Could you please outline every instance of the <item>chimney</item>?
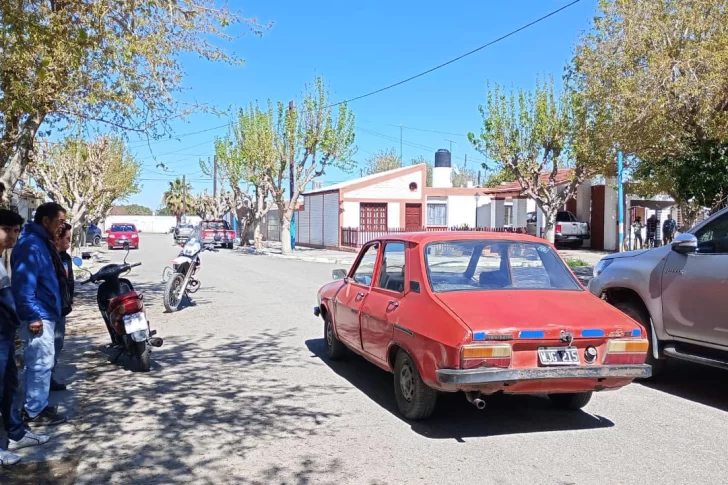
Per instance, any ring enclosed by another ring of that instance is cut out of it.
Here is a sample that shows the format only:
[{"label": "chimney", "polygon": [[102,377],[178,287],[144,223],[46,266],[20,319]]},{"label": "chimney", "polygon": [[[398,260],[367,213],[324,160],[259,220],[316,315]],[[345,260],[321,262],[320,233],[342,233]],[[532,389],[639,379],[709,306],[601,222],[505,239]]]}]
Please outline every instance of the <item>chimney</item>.
[{"label": "chimney", "polygon": [[473,181],[467,181],[466,183],[466,187],[469,188],[473,188],[474,186],[474,185]]},{"label": "chimney", "polygon": [[448,188],[452,187],[452,180],[451,155],[449,151],[445,149],[439,149],[435,154],[435,163],[433,171],[433,175],[432,186],[435,188]]}]

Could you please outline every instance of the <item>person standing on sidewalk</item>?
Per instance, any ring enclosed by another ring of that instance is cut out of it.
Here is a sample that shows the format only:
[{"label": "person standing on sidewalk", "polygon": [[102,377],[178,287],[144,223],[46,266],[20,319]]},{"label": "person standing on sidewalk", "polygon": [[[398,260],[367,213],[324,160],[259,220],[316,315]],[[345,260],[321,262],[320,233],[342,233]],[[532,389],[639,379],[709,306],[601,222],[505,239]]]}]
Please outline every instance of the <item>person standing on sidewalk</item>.
[{"label": "person standing on sidewalk", "polygon": [[[35,434],[26,429],[17,406],[18,378],[18,373],[15,361],[15,337],[20,321],[17,315],[9,277],[5,269],[5,261],[0,258],[0,412],[3,418],[3,424],[8,437],[7,450],[0,449],[0,465],[5,466],[17,464],[21,458],[12,451],[27,447],[41,445],[49,441],[49,436]],[[15,246],[22,225],[24,221],[18,214],[10,210],[0,209],[0,253]]]},{"label": "person standing on sidewalk", "polygon": [[667,245],[671,243],[674,237],[676,229],[676,221],[673,219],[671,214],[667,214],[667,219],[663,222],[662,230],[663,232],[663,245]]},{"label": "person standing on sidewalk", "polygon": [[67,418],[48,403],[51,376],[55,355],[54,343],[56,326],[62,317],[62,309],[69,304],[64,267],[54,243],[65,221],[66,210],[58,203],[45,203],[37,208],[33,222],[26,224],[19,241],[11,256],[12,277],[12,288],[20,322],[20,336],[23,343],[25,364],[24,383],[25,392],[23,417],[26,422],[48,425],[56,425],[65,422]]},{"label": "person standing on sidewalk", "polygon": [[66,273],[66,278],[67,292],[69,296],[68,305],[62,309],[62,317],[57,323],[55,328],[54,349],[55,354],[53,367],[50,384],[50,391],[61,391],[66,390],[66,385],[58,381],[55,374],[58,363],[64,344],[67,314],[71,313],[75,288],[75,282],[73,272],[73,265],[71,256],[66,252],[71,248],[72,227],[69,223],[64,223],[58,238],[55,243]]}]

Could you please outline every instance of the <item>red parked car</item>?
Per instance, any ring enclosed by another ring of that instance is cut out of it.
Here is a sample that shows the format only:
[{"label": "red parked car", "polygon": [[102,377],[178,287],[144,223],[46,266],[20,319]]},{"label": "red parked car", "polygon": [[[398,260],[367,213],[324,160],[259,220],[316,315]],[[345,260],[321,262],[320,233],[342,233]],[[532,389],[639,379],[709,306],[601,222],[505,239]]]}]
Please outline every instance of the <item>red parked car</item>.
[{"label": "red parked car", "polygon": [[334,270],[335,281],[320,288],[314,313],[323,317],[326,352],[331,360],[344,357],[347,348],[394,375],[394,394],[400,411],[407,419],[425,419],[433,412],[439,392],[464,391],[468,400],[481,409],[485,407],[484,396],[496,393],[519,394],[547,394],[554,405],[567,409],[579,409],[586,405],[594,391],[617,389],[651,374],[651,367],[644,364],[648,347],[645,328],[584,289],[550,243],[532,236],[498,233],[435,232],[400,234],[373,240],[363,247],[350,271]]},{"label": "red parked car", "polygon": [[130,248],[137,249],[139,248],[139,232],[134,224],[126,223],[113,223],[108,231],[107,238],[107,243],[108,249],[123,248],[125,243],[128,243]]},{"label": "red parked car", "polygon": [[229,249],[233,249],[236,236],[235,231],[229,227],[227,221],[223,220],[206,220],[201,222],[201,231],[202,243],[206,245],[210,244],[222,246]]}]

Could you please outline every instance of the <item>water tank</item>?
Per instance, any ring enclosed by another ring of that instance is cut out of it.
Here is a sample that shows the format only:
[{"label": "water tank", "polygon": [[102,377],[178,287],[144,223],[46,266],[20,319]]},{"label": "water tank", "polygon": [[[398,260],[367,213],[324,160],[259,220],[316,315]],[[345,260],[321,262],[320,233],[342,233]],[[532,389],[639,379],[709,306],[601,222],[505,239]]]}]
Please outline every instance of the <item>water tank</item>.
[{"label": "water tank", "polygon": [[446,149],[439,149],[435,154],[435,168],[442,167],[447,167],[447,168],[451,167],[451,153]]}]

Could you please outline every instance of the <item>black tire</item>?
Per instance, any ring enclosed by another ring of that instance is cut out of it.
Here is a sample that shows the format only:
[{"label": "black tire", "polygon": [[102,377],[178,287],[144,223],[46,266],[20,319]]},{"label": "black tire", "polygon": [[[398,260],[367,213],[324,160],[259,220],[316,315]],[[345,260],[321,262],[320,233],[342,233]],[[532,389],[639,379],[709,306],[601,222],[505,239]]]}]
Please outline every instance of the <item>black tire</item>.
[{"label": "black tire", "polygon": [[346,354],[346,347],[336,336],[330,322],[330,316],[327,314],[324,318],[324,339],[328,358],[333,361],[340,360],[344,358]]},{"label": "black tire", "polygon": [[184,296],[184,295],[177,300],[174,294],[178,293],[185,276],[180,273],[174,273],[168,280],[165,286],[163,297],[164,306],[167,312],[174,312],[178,310]]},{"label": "black tire", "polygon": [[405,351],[400,351],[396,358],[394,370],[394,391],[397,404],[401,413],[406,419],[413,420],[422,420],[430,417],[435,408],[437,400],[437,391],[428,386],[421,378],[417,367],[409,355]]},{"label": "black tire", "polygon": [[137,360],[138,366],[138,370],[141,372],[149,372],[151,368],[151,352],[146,342],[135,342],[135,356]]},{"label": "black tire", "polygon": [[569,244],[569,248],[574,249],[580,249],[583,245],[583,240],[578,240],[580,241],[573,242]]},{"label": "black tire", "polygon": [[576,393],[571,393],[549,394],[548,396],[553,405],[560,409],[569,410],[579,410],[586,406],[591,399],[593,392],[589,390],[588,392]]},{"label": "black tire", "polygon": [[101,236],[97,235],[93,237],[92,244],[95,247],[99,247],[101,244]]},{"label": "black tire", "polygon": [[232,250],[234,248],[234,244],[232,243],[227,243],[226,248]]},{"label": "black tire", "polygon": [[621,311],[639,323],[646,328],[649,345],[647,356],[645,363],[652,367],[652,378],[659,376],[664,370],[666,363],[666,359],[655,359],[653,352],[653,344],[652,328],[650,323],[650,319],[645,310],[640,304],[629,300],[623,300],[612,304]]}]

